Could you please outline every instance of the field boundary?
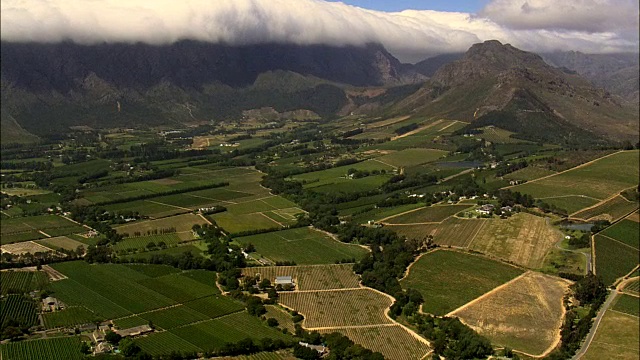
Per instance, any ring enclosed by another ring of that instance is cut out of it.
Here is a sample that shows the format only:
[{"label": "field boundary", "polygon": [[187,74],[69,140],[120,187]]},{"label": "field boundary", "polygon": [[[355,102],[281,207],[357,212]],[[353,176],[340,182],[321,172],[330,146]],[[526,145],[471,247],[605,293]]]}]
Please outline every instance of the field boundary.
[{"label": "field boundary", "polygon": [[[624,150],[621,150],[587,162],[571,168],[563,171],[559,172],[526,182],[527,184],[537,182],[541,180],[545,179],[562,174],[566,172],[581,168],[589,165],[602,159],[618,154],[628,152]],[[502,189],[507,189],[520,185],[520,184],[516,185],[513,185],[505,187]],[[631,150],[629,151],[633,151],[635,150]]]}]

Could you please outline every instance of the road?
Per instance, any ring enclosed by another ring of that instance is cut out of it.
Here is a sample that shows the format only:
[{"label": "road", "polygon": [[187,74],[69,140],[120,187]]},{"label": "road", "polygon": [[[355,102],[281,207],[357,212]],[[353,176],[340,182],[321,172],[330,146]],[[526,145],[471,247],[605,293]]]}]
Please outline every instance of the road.
[{"label": "road", "polygon": [[577,360],[582,358],[586,353],[596,333],[602,318],[613,301],[619,293],[617,290],[613,290],[608,297],[601,307],[594,321],[590,331],[578,352],[572,358],[572,360]]}]

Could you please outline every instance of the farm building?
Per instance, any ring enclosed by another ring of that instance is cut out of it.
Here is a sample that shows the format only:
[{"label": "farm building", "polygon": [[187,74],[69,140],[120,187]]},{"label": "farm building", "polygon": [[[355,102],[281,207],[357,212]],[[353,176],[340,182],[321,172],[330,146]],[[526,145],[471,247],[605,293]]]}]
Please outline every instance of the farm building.
[{"label": "farm building", "polygon": [[135,327],[124,329],[116,330],[115,332],[119,335],[123,337],[140,335],[148,332],[152,332],[154,330],[148,325],[141,325]]},{"label": "farm building", "polygon": [[299,345],[315,350],[320,354],[324,354],[327,350],[327,348],[323,345],[314,345],[304,342],[299,342]]},{"label": "farm building", "polygon": [[293,281],[291,276],[277,276],[275,282],[276,287],[278,285],[284,286],[286,285],[293,286]]},{"label": "farm building", "polygon": [[495,207],[491,204],[485,204],[480,208],[475,211],[483,215],[490,215],[493,211]]},{"label": "farm building", "polygon": [[55,298],[50,296],[43,299],[43,310],[46,311],[55,311],[60,310],[60,306],[58,300]]}]

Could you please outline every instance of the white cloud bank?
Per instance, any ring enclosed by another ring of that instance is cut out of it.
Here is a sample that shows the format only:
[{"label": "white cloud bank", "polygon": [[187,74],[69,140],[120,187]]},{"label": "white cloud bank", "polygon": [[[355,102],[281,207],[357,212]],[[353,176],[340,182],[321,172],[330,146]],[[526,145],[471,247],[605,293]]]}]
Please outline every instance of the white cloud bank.
[{"label": "white cloud bank", "polygon": [[8,41],[56,42],[66,40],[87,44],[103,42],[142,42],[154,44],[165,44],[185,39],[236,44],[279,42],[302,44],[355,45],[371,42],[380,42],[393,54],[406,61],[415,61],[434,54],[465,51],[471,44],[490,39],[496,39],[530,51],[577,50],[590,53],[638,51],[638,13],[637,0],[494,0],[478,14],[409,10],[392,13],[368,10],[335,2],[316,0],[2,0],[0,7],[1,39]]}]

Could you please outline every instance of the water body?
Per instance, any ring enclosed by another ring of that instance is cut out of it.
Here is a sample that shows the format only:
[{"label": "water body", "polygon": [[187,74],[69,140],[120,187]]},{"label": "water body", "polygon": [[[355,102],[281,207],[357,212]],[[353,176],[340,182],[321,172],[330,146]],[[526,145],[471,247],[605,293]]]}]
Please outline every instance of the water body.
[{"label": "water body", "polygon": [[587,232],[591,230],[591,229],[594,224],[586,223],[588,224],[573,224],[561,225],[561,228],[570,230],[574,230]]},{"label": "water body", "polygon": [[485,165],[484,164],[483,162],[475,161],[461,161],[459,162],[443,162],[435,163],[434,165],[441,168],[475,168],[481,166]]}]

